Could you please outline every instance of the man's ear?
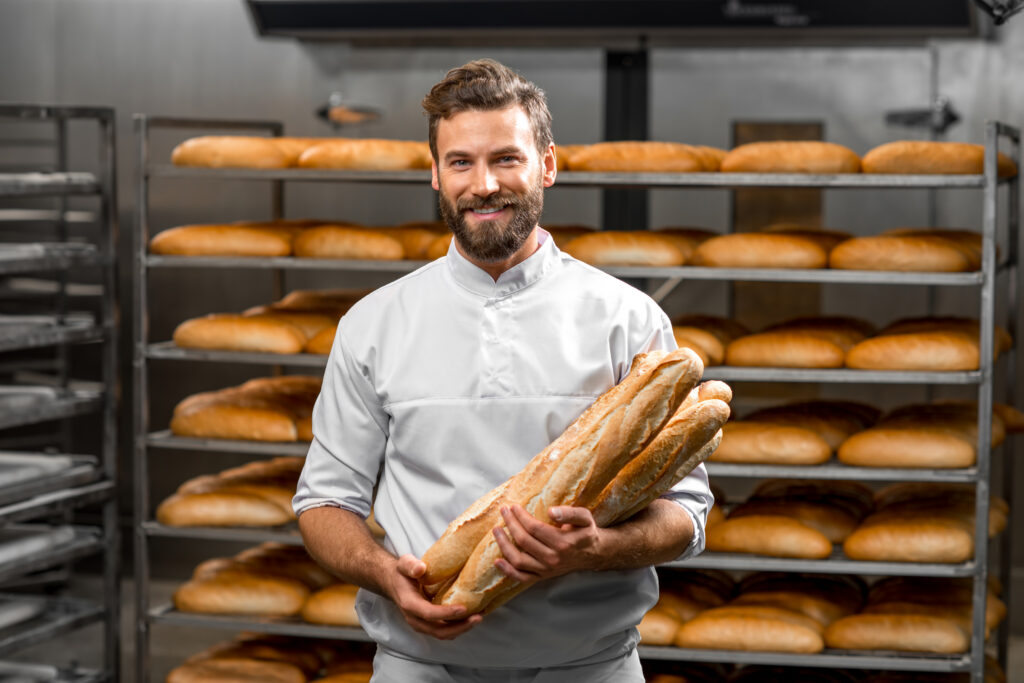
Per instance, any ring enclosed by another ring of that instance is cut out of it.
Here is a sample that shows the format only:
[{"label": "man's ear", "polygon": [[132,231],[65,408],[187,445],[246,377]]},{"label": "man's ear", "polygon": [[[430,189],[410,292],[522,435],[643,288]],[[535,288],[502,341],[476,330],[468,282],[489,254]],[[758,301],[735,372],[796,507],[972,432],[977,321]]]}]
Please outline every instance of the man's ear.
[{"label": "man's ear", "polygon": [[550,187],[554,184],[557,173],[557,168],[555,146],[552,141],[549,145],[542,158],[543,174],[543,187]]},{"label": "man's ear", "polygon": [[437,162],[432,159],[431,170],[431,183],[432,187],[435,191],[439,191],[438,173]]}]

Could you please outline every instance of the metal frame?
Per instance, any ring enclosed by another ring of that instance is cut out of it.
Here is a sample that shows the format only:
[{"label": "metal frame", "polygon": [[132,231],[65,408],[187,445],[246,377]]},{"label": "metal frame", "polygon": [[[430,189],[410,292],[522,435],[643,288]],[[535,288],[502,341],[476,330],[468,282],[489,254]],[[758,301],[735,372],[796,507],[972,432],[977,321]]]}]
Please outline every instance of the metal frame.
[{"label": "metal frame", "polygon": [[[115,116],[112,108],[21,104],[0,106],[0,118],[53,124],[56,161],[52,172],[0,173],[0,198],[53,196],[58,204],[53,211],[3,211],[0,221],[54,225],[55,242],[7,244],[0,254],[0,274],[53,271],[58,288],[49,309],[54,324],[26,325],[16,332],[5,331],[0,350],[6,351],[53,345],[56,361],[52,370],[56,387],[0,387],[1,429],[59,419],[66,452],[71,443],[68,417],[97,413],[101,422],[101,447],[97,456],[72,456],[71,468],[0,491],[0,520],[7,522],[32,520],[94,504],[102,504],[102,525],[93,531],[82,531],[70,546],[33,558],[23,558],[4,572],[16,575],[88,555],[102,556],[103,595],[100,601],[43,600],[44,617],[12,635],[0,634],[0,654],[34,644],[97,621],[103,621],[103,670],[86,673],[83,680],[118,680],[120,661],[120,541],[116,490],[118,481],[117,434],[118,359],[115,333],[118,315],[115,251],[118,235]],[[99,318],[88,325],[68,316],[68,270],[79,267],[100,268]],[[102,393],[70,389],[69,363],[70,345],[100,341]],[[68,169],[69,122],[75,119],[96,124],[96,172],[81,172]],[[84,222],[96,225],[95,239],[88,243],[70,242],[69,223]],[[94,212],[69,211],[69,196],[94,197],[98,204]]]},{"label": "metal frame", "polygon": [[[748,187],[802,187],[862,189],[981,189],[984,193],[982,269],[971,273],[906,273],[822,270],[605,267],[616,277],[661,280],[652,293],[658,301],[684,280],[790,282],[972,287],[980,289],[981,369],[967,372],[921,372],[767,368],[709,367],[705,377],[742,382],[798,382],[973,385],[977,388],[979,424],[977,465],[956,471],[850,467],[834,462],[812,467],[708,464],[710,474],[727,477],[788,477],[877,481],[963,482],[976,484],[977,503],[976,538],[987,538],[989,483],[991,472],[991,417],[994,368],[992,345],[997,278],[1007,279],[1009,314],[1008,329],[1019,340],[1015,313],[1019,216],[1019,179],[998,179],[995,161],[1000,139],[1009,139],[1014,147],[1009,154],[1019,164],[1019,131],[1000,123],[987,124],[983,175],[868,175],[560,173],[560,187],[734,189]],[[292,169],[268,170],[184,168],[149,161],[149,133],[153,127],[214,128],[282,133],[279,123],[196,121],[136,116],[140,176],[135,251],[135,364],[136,562],[141,571],[137,580],[138,682],[145,683],[149,659],[149,628],[154,623],[365,640],[363,631],[266,619],[248,619],[179,613],[169,607],[148,607],[148,537],[301,543],[295,529],[170,528],[149,519],[147,449],[178,449],[263,455],[304,454],[308,445],[186,438],[163,431],[149,432],[147,361],[239,362],[259,365],[323,367],[325,357],[179,349],[169,342],[151,342],[147,336],[147,272],[149,268],[230,268],[281,271],[314,269],[406,273],[423,264],[415,261],[342,261],[287,258],[175,257],[148,254],[148,199],[150,178],[191,178],[274,181],[274,216],[281,216],[281,182],[425,183],[430,175],[423,171],[377,172]],[[831,557],[820,560],[789,559],[713,553],[666,566],[880,575],[971,577],[974,582],[974,626],[970,651],[961,656],[935,656],[899,653],[861,653],[832,650],[810,655],[640,647],[643,658],[940,672],[969,672],[973,683],[983,683],[984,611],[989,558],[986,542],[978,542],[974,560],[960,565],[850,561],[837,548]],[[1008,188],[1009,249],[1005,263],[997,263],[995,251],[1000,186]],[[1012,453],[1003,458],[1004,497],[1010,502]],[[1000,362],[1002,371],[1012,378],[1016,363],[1013,349]],[[1004,533],[1003,572],[1007,591],[1008,556],[1009,529]],[[1006,625],[1002,628],[1000,655],[1005,659]],[[1012,401],[1012,381],[1006,397]]]}]

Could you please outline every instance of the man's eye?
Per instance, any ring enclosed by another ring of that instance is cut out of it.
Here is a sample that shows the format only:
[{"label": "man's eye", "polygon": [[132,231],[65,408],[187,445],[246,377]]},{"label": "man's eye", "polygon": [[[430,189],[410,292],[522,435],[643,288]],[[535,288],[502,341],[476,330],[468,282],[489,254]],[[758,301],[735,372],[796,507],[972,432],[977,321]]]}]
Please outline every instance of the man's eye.
[{"label": "man's eye", "polygon": [[450,164],[454,167],[461,167],[468,166],[469,162],[467,160],[463,160],[459,159],[461,160],[453,160]]},{"label": "man's eye", "polygon": [[513,156],[504,156],[499,159],[500,164],[501,163],[513,163],[517,161],[517,158]]}]

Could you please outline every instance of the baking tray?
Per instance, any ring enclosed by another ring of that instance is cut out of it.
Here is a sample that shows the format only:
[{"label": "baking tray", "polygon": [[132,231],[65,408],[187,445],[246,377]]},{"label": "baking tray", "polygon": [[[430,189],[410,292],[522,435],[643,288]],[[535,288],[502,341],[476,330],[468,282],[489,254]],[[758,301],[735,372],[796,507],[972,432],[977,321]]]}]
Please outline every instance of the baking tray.
[{"label": "baking tray", "polygon": [[101,188],[99,181],[94,174],[85,172],[53,172],[47,173],[31,172],[29,173],[0,173],[0,197],[25,197],[59,195],[89,195],[99,193]]},{"label": "baking tray", "polygon": [[19,524],[0,527],[0,580],[21,576],[99,552],[105,546],[97,528],[64,525],[56,526]]},{"label": "baking tray", "polygon": [[20,453],[0,452],[0,507],[53,491],[67,489],[94,481],[102,476],[96,457],[83,455],[55,455],[35,453]]},{"label": "baking tray", "polygon": [[837,545],[829,558],[822,559],[781,558],[741,553],[722,553],[706,551],[696,557],[660,565],[666,567],[688,569],[716,569],[747,572],[758,571],[798,572],[809,573],[936,577],[973,577],[977,565],[972,561],[956,564],[860,561],[848,559]]},{"label": "baking tray", "polygon": [[6,628],[0,628],[0,656],[46,641],[84,626],[101,620],[105,614],[105,609],[100,605],[84,600],[64,598],[41,598],[7,594],[0,594],[0,605],[16,603],[38,606],[37,615],[27,620]]},{"label": "baking tray", "polygon": [[256,544],[267,542],[274,542],[291,545],[302,545],[303,541],[296,524],[283,525],[279,527],[256,527],[170,526],[154,521],[145,521],[140,525],[147,535],[155,537],[180,538],[225,541],[233,541]]},{"label": "baking tray", "polygon": [[103,329],[95,325],[91,316],[68,316],[61,322],[54,316],[26,315],[0,315],[0,351],[7,351],[63,344],[96,341],[102,339],[104,335]]},{"label": "baking tray", "polygon": [[39,271],[55,271],[77,266],[98,265],[100,261],[99,250],[95,244],[64,243],[26,243],[24,244],[5,244],[0,251],[0,274]]},{"label": "baking tray", "polygon": [[310,442],[274,442],[220,439],[209,439],[175,436],[168,429],[151,433],[146,438],[146,444],[151,447],[159,448],[216,452],[245,453],[261,455],[296,455],[305,456],[310,446]]},{"label": "baking tray", "polygon": [[185,348],[179,347],[172,340],[148,345],[146,349],[147,358],[162,359],[258,364],[265,365],[298,366],[324,368],[327,362],[328,355],[303,353],[297,354],[283,354],[260,352],[250,352]]},{"label": "baking tray", "polygon": [[0,429],[37,423],[85,414],[97,411],[102,407],[102,398],[100,393],[92,391],[60,389],[51,387],[31,386],[0,386]]}]

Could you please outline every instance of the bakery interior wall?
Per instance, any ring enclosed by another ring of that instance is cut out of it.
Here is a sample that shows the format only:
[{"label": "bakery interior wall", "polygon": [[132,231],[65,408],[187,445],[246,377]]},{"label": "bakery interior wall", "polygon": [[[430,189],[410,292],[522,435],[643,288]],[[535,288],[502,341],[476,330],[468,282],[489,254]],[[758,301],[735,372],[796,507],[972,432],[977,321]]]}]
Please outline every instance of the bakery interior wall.
[{"label": "bakery interior wall", "polygon": [[[289,135],[327,136],[334,132],[312,114],[333,90],[385,112],[380,122],[343,129],[345,135],[423,139],[426,131],[418,100],[446,69],[478,56],[491,56],[514,67],[548,91],[558,140],[567,144],[601,140],[603,53],[598,49],[351,48],[347,45],[258,38],[240,0],[78,0],[7,0],[0,10],[0,101],[103,105],[117,109],[121,244],[122,347],[125,407],[122,431],[125,539],[130,539],[131,304],[132,240],[137,193],[133,113],[212,118],[280,120]],[[963,118],[947,139],[981,142],[987,118],[1024,125],[1024,92],[1018,80],[1024,69],[1024,16],[996,30],[993,40],[941,41],[930,47],[658,48],[651,51],[651,137],[728,147],[734,122],[818,122],[826,138],[862,152],[884,141],[921,134],[885,125],[886,110],[928,106],[933,65],[937,65],[939,92],[949,97]],[[150,301],[151,339],[166,339],[180,320],[207,312],[240,310],[271,299],[271,282],[264,273],[197,271],[153,272]],[[385,224],[433,217],[434,195],[427,187],[294,184],[285,189],[286,214]],[[268,218],[270,213],[269,186],[251,183],[203,183],[165,178],[151,187],[151,225],[155,231],[182,223]],[[920,289],[824,287],[807,295],[768,284],[760,294],[775,310],[773,322],[795,312],[793,299],[813,301],[820,312],[859,315],[880,324],[927,309],[928,293]],[[863,234],[885,228],[927,223],[929,192],[886,190],[865,202],[863,193],[836,191],[825,194],[822,225]],[[240,383],[260,369],[202,364],[191,366],[150,362],[152,428],[163,428],[175,403],[189,393]],[[724,191],[651,191],[650,226],[690,225],[729,229],[731,196]],[[246,459],[161,451],[151,454],[151,493],[156,502],[189,476],[230,466]],[[600,224],[600,193],[591,189],[557,188],[547,193],[545,219],[552,223]],[[980,228],[980,193],[953,191],[936,196],[937,224]],[[666,301],[668,312],[722,312],[727,303],[723,285],[693,282]],[[156,542],[155,570],[162,576],[179,577],[200,558],[232,549]],[[1016,615],[1024,615],[1024,511],[1018,503],[1015,516]],[[378,285],[341,274],[299,274],[289,274],[285,287]],[[942,289],[935,294],[935,312],[952,314],[977,310],[973,292]],[[917,388],[885,389],[887,407],[925,398]],[[878,388],[831,387],[819,394],[873,400]],[[186,132],[156,135],[154,158],[163,159]],[[754,400],[778,400],[781,394],[760,389]],[[1024,471],[1018,467],[1017,490],[1024,490]],[[87,157],[92,149],[73,149],[71,155]],[[1024,629],[1024,618],[1016,618],[1014,629]]]}]

